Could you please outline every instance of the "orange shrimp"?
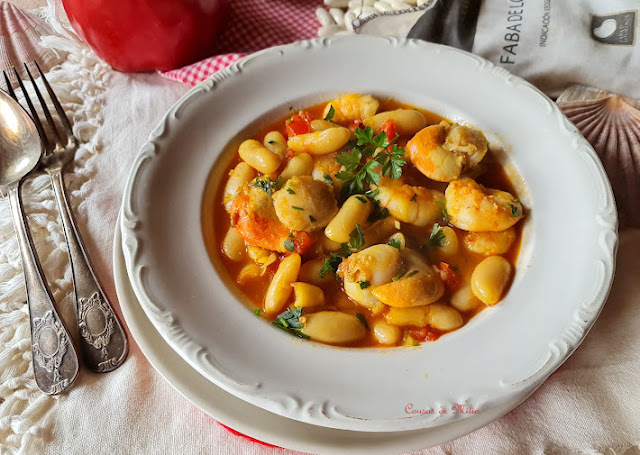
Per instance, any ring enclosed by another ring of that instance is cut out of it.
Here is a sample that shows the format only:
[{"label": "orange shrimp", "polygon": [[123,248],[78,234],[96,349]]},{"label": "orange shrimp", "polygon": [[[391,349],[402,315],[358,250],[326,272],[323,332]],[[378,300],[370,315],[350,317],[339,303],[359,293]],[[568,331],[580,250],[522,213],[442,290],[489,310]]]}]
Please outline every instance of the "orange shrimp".
[{"label": "orange shrimp", "polygon": [[307,232],[291,230],[284,225],[278,218],[275,212],[271,196],[259,188],[244,186],[232,202],[230,213],[232,223],[246,242],[252,245],[274,251],[285,253],[295,252],[299,254],[306,252],[313,243],[314,239]]}]

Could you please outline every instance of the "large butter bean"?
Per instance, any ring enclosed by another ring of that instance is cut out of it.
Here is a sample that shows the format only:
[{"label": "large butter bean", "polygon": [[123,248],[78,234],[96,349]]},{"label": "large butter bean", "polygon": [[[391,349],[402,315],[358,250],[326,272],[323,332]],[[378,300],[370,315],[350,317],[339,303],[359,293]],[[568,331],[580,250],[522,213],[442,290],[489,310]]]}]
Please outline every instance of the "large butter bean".
[{"label": "large butter bean", "polygon": [[246,250],[244,238],[242,237],[234,227],[230,227],[225,236],[223,243],[223,251],[227,257],[234,261],[240,261],[244,257]]},{"label": "large butter bean", "polygon": [[325,304],[325,297],[322,289],[314,285],[303,282],[296,282],[291,285],[294,290],[294,306],[305,308],[319,306]]},{"label": "large butter bean", "polygon": [[300,153],[300,154],[291,158],[283,170],[280,176],[282,182],[286,182],[290,178],[297,176],[310,176],[312,173],[314,165],[313,159],[308,153]]},{"label": "large butter bean", "polygon": [[265,135],[263,143],[265,147],[277,155],[282,159],[285,157],[287,148],[286,141],[284,137],[281,132],[275,131],[271,131]]},{"label": "large butter bean", "polygon": [[279,156],[265,147],[259,142],[256,140],[251,139],[249,140],[245,140],[240,146],[238,151],[241,158],[248,164],[255,169],[264,174],[270,174],[276,171],[280,165],[281,160]]},{"label": "large butter bean", "polygon": [[385,121],[390,120],[394,121],[397,135],[412,135],[427,126],[427,122],[423,114],[416,110],[402,109],[396,109],[398,110],[383,112],[375,115],[363,121],[363,123],[367,126],[371,127],[375,132],[379,132],[382,125]]},{"label": "large butter bean", "polygon": [[442,246],[439,247],[439,251],[443,254],[449,256],[455,255],[459,249],[459,243],[457,235],[455,231],[449,226],[446,226],[441,228],[444,237],[442,242]]},{"label": "large butter bean", "polygon": [[240,162],[229,174],[229,178],[225,187],[224,192],[223,200],[226,212],[229,212],[232,204],[240,189],[251,181],[255,177],[256,173],[254,169],[251,166],[244,162]]},{"label": "large butter bean", "polygon": [[329,223],[325,229],[325,234],[330,240],[341,243],[348,242],[350,233],[354,230],[357,224],[363,227],[372,209],[372,205],[368,199],[361,195],[353,195],[346,200],[334,218]]},{"label": "large butter bean", "polygon": [[387,323],[397,326],[410,326],[425,327],[429,322],[429,309],[430,305],[414,307],[402,308],[391,307],[385,316]]},{"label": "large butter bean", "polygon": [[324,278],[321,277],[321,271],[323,267],[323,259],[314,259],[304,262],[300,269],[298,279],[303,282],[312,284],[318,286],[324,285],[333,281],[333,279],[330,273],[326,273]]},{"label": "large butter bean", "polygon": [[452,294],[450,299],[450,303],[453,307],[462,312],[470,311],[474,309],[481,304],[480,300],[475,296],[471,289],[471,285],[465,285]]},{"label": "large butter bean", "polygon": [[303,324],[302,333],[317,341],[336,344],[349,343],[357,341],[363,338],[366,334],[366,329],[356,316],[336,311],[321,311],[323,312],[314,313],[301,317],[300,320]]},{"label": "large butter bean", "polygon": [[293,290],[291,284],[296,282],[301,263],[301,259],[300,255],[294,253],[283,259],[276,272],[267,290],[265,298],[265,311],[269,313],[275,313],[280,312],[287,302]]},{"label": "large butter bean", "polygon": [[429,304],[428,322],[433,328],[444,331],[453,330],[462,326],[464,321],[460,313],[454,308],[448,305],[438,303]]},{"label": "large butter bean", "polygon": [[398,327],[379,320],[374,323],[372,327],[372,331],[376,339],[379,343],[389,345],[393,345],[397,344],[400,340],[402,335],[402,330]]},{"label": "large butter bean", "polygon": [[489,256],[477,265],[472,274],[471,279],[471,288],[474,294],[484,303],[488,305],[494,305],[500,300],[505,289],[511,277],[511,265],[506,259],[500,256]]},{"label": "large butter bean", "polygon": [[290,137],[287,142],[288,147],[295,152],[300,153],[309,153],[315,155],[322,155],[337,151],[347,143],[351,137],[351,133],[349,129],[342,127],[336,127],[327,129],[305,134]]}]

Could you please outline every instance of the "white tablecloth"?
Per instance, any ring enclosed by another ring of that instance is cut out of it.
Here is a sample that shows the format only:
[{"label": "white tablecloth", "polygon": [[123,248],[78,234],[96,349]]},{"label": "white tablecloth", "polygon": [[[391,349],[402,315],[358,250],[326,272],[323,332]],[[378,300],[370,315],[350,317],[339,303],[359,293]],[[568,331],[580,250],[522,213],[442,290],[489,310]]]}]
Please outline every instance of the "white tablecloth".
[{"label": "white tablecloth", "polygon": [[[50,398],[39,393],[31,376],[29,334],[21,269],[6,199],[0,199],[0,400],[0,454],[137,454],[150,453],[189,454],[282,454],[282,450],[262,446],[234,436],[186,400],[159,376],[146,360],[131,337],[130,356],[121,368],[104,376],[82,371],[73,389],[65,395]],[[579,349],[531,398],[503,418],[458,440],[421,452],[425,454],[530,453],[561,454],[640,454],[640,260],[640,230],[622,233],[614,289],[597,323]],[[148,135],[170,105],[187,91],[187,87],[152,74],[128,75],[111,71],[87,48],[69,38],[47,42],[70,52],[62,67],[49,75],[67,110],[73,113],[76,134],[85,142],[68,181],[72,189],[72,204],[95,266],[108,295],[116,302],[112,269],[112,245],[116,219],[131,162]],[[63,238],[46,178],[39,178],[27,186],[25,194],[36,241],[56,297],[67,307],[70,302],[71,281]]]}]

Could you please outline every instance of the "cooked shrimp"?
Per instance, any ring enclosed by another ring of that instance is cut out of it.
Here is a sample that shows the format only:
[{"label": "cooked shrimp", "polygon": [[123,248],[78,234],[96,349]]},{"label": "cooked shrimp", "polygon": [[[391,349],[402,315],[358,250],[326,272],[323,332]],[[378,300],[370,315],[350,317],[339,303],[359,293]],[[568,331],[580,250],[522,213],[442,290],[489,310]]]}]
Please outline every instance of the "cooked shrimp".
[{"label": "cooked shrimp", "polygon": [[443,200],[444,196],[441,192],[418,186],[412,186],[396,181],[386,181],[378,187],[379,193],[375,198],[379,203],[381,207],[387,208],[392,216],[401,221],[419,226],[423,226],[433,223],[442,213],[442,208],[437,199]]},{"label": "cooked shrimp", "polygon": [[337,202],[333,194],[332,187],[309,176],[296,176],[289,179],[282,188],[272,196],[276,214],[281,222],[289,229],[304,231],[314,231],[325,227],[338,211]]},{"label": "cooked shrimp", "polygon": [[426,176],[436,181],[449,182],[459,178],[461,174],[477,166],[485,155],[488,149],[488,143],[481,131],[459,125],[449,126],[447,122],[442,122],[438,125],[428,126],[417,133],[407,144],[407,150],[411,160],[417,169]]},{"label": "cooked shrimp", "polygon": [[451,223],[458,228],[469,231],[489,231],[494,232],[507,230],[523,217],[522,205],[514,196],[507,192],[495,189],[486,188],[468,177],[450,182],[445,192],[446,209]]},{"label": "cooked shrimp", "polygon": [[323,115],[326,118],[332,106],[334,110],[333,121],[339,123],[350,122],[356,120],[362,121],[376,114],[379,105],[378,101],[370,95],[348,94],[328,103],[325,108]]},{"label": "cooked shrimp", "polygon": [[492,255],[502,255],[509,251],[516,237],[516,231],[513,227],[503,231],[493,232],[468,232],[463,237],[463,243],[466,249],[473,252],[489,256]]},{"label": "cooked shrimp", "polygon": [[285,226],[277,217],[271,196],[261,189],[245,185],[232,202],[230,213],[232,224],[248,244],[271,250],[285,253],[293,250],[298,253],[302,254],[312,245],[312,239],[309,234],[303,231],[294,231]]},{"label": "cooked shrimp", "polygon": [[348,296],[359,304],[370,309],[375,313],[380,311],[385,307],[378,299],[371,294],[371,288],[389,282],[402,270],[403,262],[399,250],[386,244],[377,244],[351,255],[342,262],[337,273],[343,278],[344,290]]},{"label": "cooked shrimp", "polygon": [[443,295],[445,287],[439,273],[432,267],[426,263],[418,253],[405,247],[402,251],[403,265],[402,272],[395,276],[391,282],[373,287],[371,291],[372,296],[388,306],[403,308],[426,305],[435,302]]}]

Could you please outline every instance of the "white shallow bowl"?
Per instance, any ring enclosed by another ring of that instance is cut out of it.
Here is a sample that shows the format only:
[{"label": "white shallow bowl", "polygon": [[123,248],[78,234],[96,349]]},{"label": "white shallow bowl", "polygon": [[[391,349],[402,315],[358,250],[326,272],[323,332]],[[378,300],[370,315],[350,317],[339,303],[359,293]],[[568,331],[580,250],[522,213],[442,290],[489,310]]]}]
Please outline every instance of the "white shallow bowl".
[{"label": "white shallow bowl", "polygon": [[115,284],[119,303],[128,327],[142,352],[157,371],[180,393],[196,406],[221,423],[243,434],[264,442],[289,449],[326,455],[384,455],[405,453],[445,443],[478,429],[510,411],[527,397],[529,393],[517,396],[488,411],[433,428],[406,431],[373,433],[340,430],[304,423],[277,415],[252,405],[226,392],[200,374],[171,348],[157,331],[141,307],[132,288],[126,269],[122,248],[120,225],[117,225],[114,237],[113,263]]},{"label": "white shallow bowl", "polygon": [[[321,426],[358,431],[400,431],[439,426],[474,414],[455,412],[460,407],[485,412],[537,387],[575,350],[597,317],[612,283],[618,223],[610,185],[592,148],[554,104],[531,85],[476,56],[447,47],[416,41],[359,36],[346,38],[308,41],[268,50],[246,58],[191,90],[168,112],[134,162],[125,193],[121,223],[126,264],[135,294],[154,326],[171,347],[206,378],[233,395],[282,416]],[[467,122],[485,131],[513,175],[527,209],[524,237],[512,287],[502,303],[480,313],[461,329],[417,348],[371,349],[338,348],[295,339],[252,314],[220,277],[221,264],[208,256],[201,229],[203,191],[213,167],[213,178],[221,180],[230,156],[221,156],[222,151],[271,121],[286,114],[291,106],[306,106],[346,92],[374,93],[425,108],[456,121]],[[407,405],[433,413],[407,413]]]}]

